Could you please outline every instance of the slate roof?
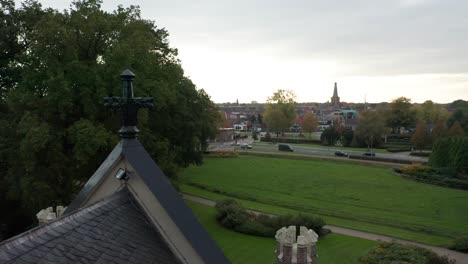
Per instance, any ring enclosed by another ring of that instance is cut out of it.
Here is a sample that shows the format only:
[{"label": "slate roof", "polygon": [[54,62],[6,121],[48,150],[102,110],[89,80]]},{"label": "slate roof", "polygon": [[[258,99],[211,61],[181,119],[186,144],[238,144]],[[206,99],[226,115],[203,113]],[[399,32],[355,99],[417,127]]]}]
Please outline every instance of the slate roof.
[{"label": "slate roof", "polygon": [[9,263],[33,263],[37,264],[46,263],[130,263],[157,263],[166,264],[179,262],[170,250],[127,189],[123,188],[109,197],[92,205],[81,208],[50,223],[30,230],[22,234],[0,243],[0,264]]},{"label": "slate roof", "polygon": [[181,196],[174,188],[171,183],[144,148],[138,139],[133,138],[131,139],[122,139],[112,152],[96,172],[88,181],[77,196],[66,210],[64,214],[68,214],[79,208],[85,203],[88,196],[101,181],[108,169],[112,167],[113,163],[117,161],[120,155],[123,155],[141,177],[153,194],[168,213],[172,220],[178,227],[205,263],[221,264],[230,262],[223,253],[222,251],[199,222],[189,207],[186,205]]}]

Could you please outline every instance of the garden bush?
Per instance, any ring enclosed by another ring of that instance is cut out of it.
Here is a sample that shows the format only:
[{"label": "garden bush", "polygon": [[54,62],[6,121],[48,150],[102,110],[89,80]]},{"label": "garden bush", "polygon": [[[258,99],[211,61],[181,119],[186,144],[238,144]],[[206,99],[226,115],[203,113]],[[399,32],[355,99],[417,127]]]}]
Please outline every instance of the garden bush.
[{"label": "garden bush", "polygon": [[450,249],[451,249],[462,252],[467,253],[468,253],[468,236],[464,236],[462,237],[458,237],[460,238],[455,239],[450,247]]},{"label": "garden bush", "polygon": [[425,157],[429,157],[431,154],[431,152],[411,152],[410,155],[412,156]]},{"label": "garden bush", "polygon": [[454,261],[449,259],[445,256],[440,257],[431,251],[427,249],[406,245],[395,243],[384,242],[380,244],[375,248],[368,252],[368,254],[364,256],[359,258],[359,263],[370,264],[376,264],[374,263],[385,264],[408,263],[415,264],[450,264],[455,263]]},{"label": "garden bush", "polygon": [[216,214],[216,218],[220,224],[228,228],[234,228],[246,222],[250,215],[236,200],[232,199],[228,199],[219,202],[215,204]]},{"label": "garden bush", "polygon": [[206,156],[212,158],[235,158],[239,156],[239,153],[236,151],[213,151],[206,153]]},{"label": "garden bush", "polygon": [[431,167],[420,163],[416,163],[412,164],[403,166],[401,170],[405,174],[422,178],[426,178],[430,177],[430,176],[433,171]]},{"label": "garden bush", "polygon": [[387,151],[394,153],[397,152],[402,152],[411,151],[411,147],[394,147],[390,148],[387,148]]},{"label": "garden bush", "polygon": [[283,227],[287,227],[293,225],[297,227],[302,226],[312,229],[317,233],[322,233],[320,232],[325,223],[322,218],[303,214],[279,216],[271,216],[263,214],[255,215],[245,210],[235,199],[228,199],[216,203],[215,207],[216,211],[216,219],[222,226],[242,233],[259,236],[272,237],[276,234],[276,231]]},{"label": "garden bush", "polygon": [[264,225],[256,221],[251,220],[243,223],[235,228],[235,231],[246,234],[265,237],[274,237],[276,233],[276,230],[270,227]]},{"label": "garden bush", "polygon": [[452,175],[450,171],[445,168],[434,169],[429,166],[424,165],[419,163],[415,163],[410,165],[404,166],[400,169],[394,169],[394,171],[398,173],[402,173],[403,177],[422,182],[441,186],[445,187],[468,190],[468,180],[455,178]]}]

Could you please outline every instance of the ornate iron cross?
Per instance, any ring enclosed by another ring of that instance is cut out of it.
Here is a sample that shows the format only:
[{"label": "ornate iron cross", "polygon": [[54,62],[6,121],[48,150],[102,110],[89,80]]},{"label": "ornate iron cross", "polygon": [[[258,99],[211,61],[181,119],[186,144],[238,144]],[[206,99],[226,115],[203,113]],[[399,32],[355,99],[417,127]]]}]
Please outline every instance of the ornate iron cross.
[{"label": "ornate iron cross", "polygon": [[123,97],[104,97],[104,105],[109,107],[115,110],[120,110],[122,113],[122,121],[121,119],[122,126],[119,132],[121,138],[136,138],[139,131],[137,127],[137,116],[139,108],[149,108],[153,106],[153,97],[133,97],[133,80],[135,76],[131,71],[127,69],[120,75],[123,83]]}]

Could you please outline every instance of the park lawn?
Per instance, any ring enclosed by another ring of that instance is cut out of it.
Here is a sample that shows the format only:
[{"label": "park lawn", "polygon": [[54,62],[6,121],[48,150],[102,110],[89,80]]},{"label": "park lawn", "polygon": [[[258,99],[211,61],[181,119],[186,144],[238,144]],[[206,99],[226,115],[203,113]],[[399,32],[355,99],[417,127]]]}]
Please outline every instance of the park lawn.
[{"label": "park lawn", "polygon": [[[198,219],[221,248],[225,254],[233,263],[251,264],[274,263],[274,252],[276,245],[275,239],[271,238],[252,236],[239,233],[221,227],[215,220],[215,208],[189,201],[186,201],[193,211]],[[357,238],[336,234],[330,234],[318,240],[317,249],[320,264],[337,263],[335,264],[346,263],[357,263],[358,257],[366,254],[369,250],[377,245],[377,242],[364,239]]]},{"label": "park lawn", "polygon": [[338,162],[317,160],[298,160],[262,157],[242,156],[238,158],[224,159],[206,159],[203,166],[192,166],[182,172],[182,191],[209,198],[207,193],[231,197],[250,202],[249,208],[283,215],[287,211],[311,213],[324,217],[329,224],[351,228],[434,245],[446,245],[455,237],[468,233],[468,192],[414,182],[393,175],[390,169]]}]

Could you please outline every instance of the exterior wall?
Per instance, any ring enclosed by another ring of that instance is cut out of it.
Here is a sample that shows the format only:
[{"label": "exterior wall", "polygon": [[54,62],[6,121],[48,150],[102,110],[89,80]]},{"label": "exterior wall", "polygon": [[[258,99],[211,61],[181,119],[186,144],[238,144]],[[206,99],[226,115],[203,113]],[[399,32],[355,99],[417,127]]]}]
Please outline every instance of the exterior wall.
[{"label": "exterior wall", "polygon": [[277,242],[276,251],[276,264],[317,264],[316,249],[316,244],[318,236],[313,230],[300,226],[300,235],[296,238],[296,226],[291,226],[287,228],[284,227],[277,231],[275,237]]}]

